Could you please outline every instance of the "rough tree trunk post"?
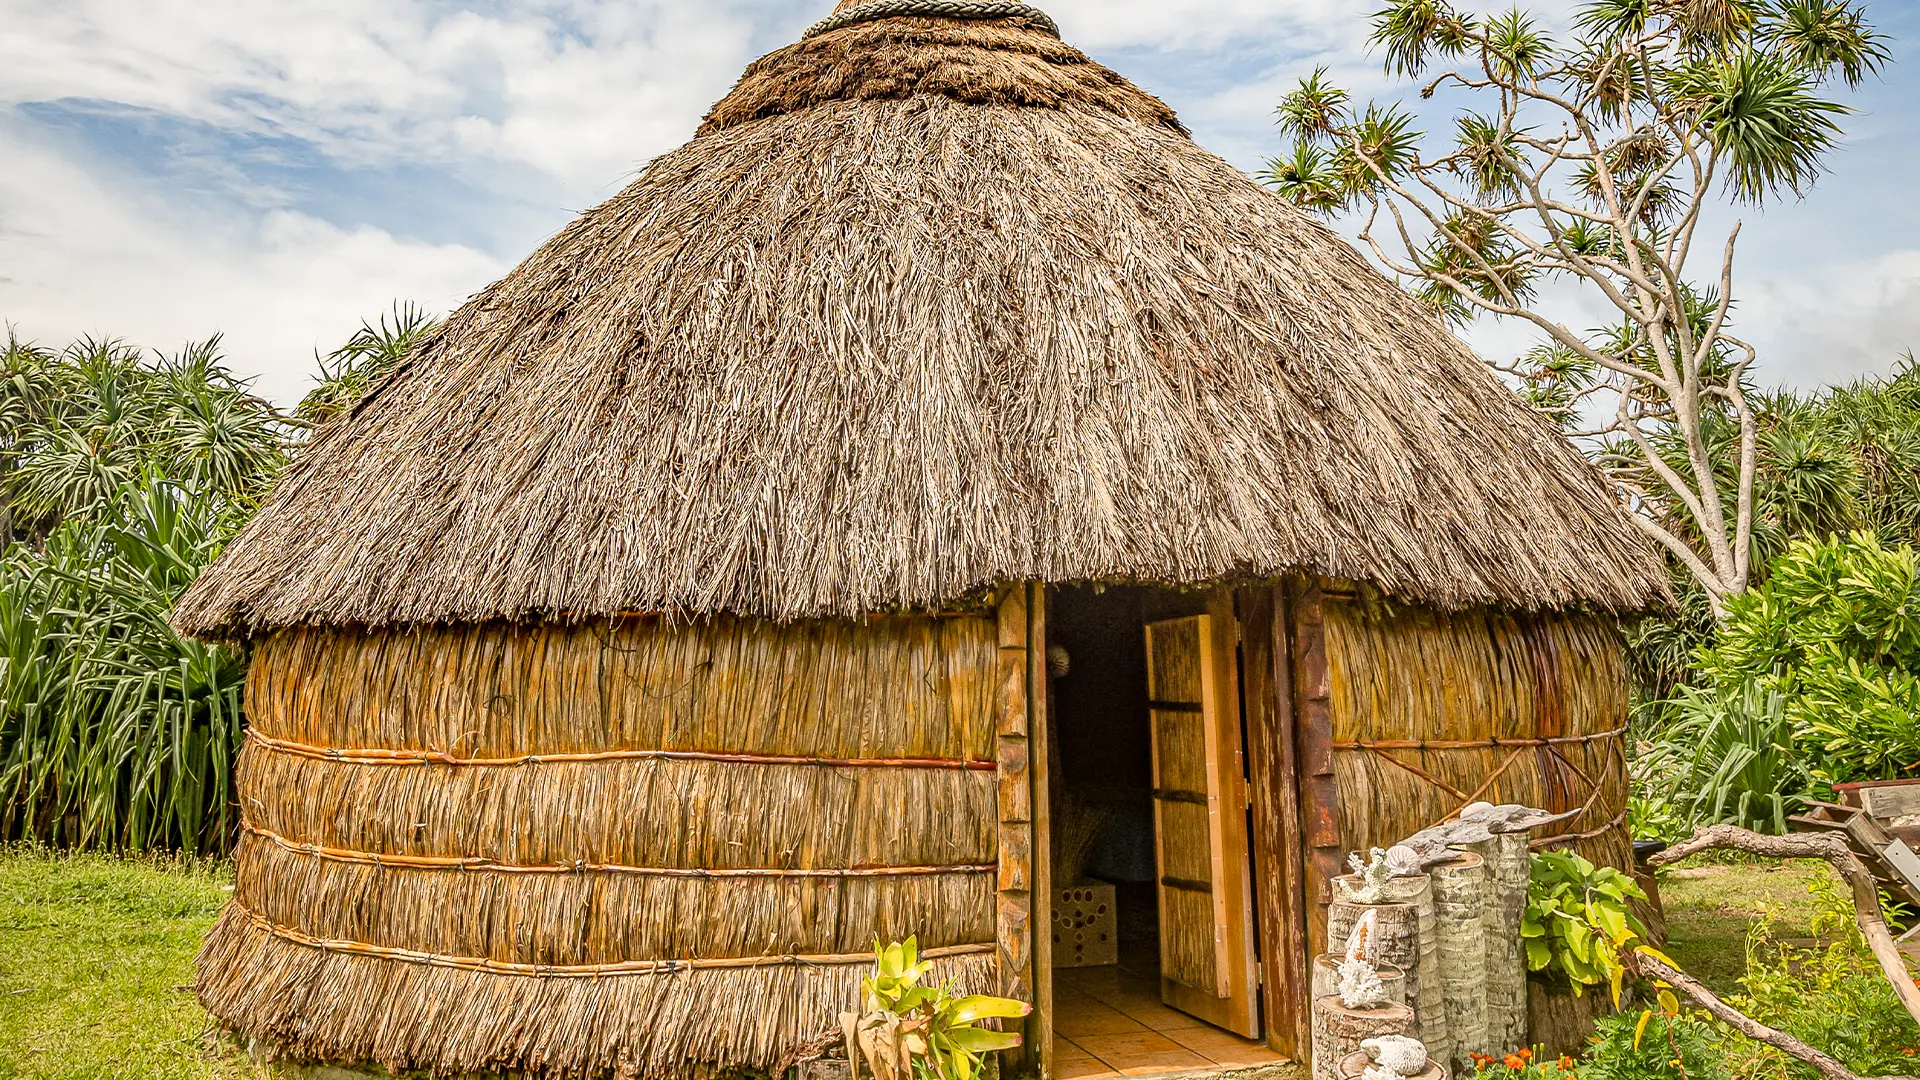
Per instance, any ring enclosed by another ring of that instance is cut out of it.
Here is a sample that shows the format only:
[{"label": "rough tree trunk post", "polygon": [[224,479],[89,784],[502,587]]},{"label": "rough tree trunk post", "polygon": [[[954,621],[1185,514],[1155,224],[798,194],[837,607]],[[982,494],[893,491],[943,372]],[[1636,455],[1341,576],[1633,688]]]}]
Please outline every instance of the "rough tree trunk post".
[{"label": "rough tree trunk post", "polygon": [[1717,825],[1700,830],[1694,836],[1648,860],[1655,866],[1670,865],[1706,849],[1726,847],[1768,857],[1787,859],[1815,859],[1826,861],[1852,889],[1856,910],[1856,919],[1864,936],[1907,1011],[1920,1023],[1920,993],[1881,911],[1878,884],[1867,867],[1840,836],[1829,834],[1803,834],[1787,836],[1767,836],[1729,825]]},{"label": "rough tree trunk post", "polygon": [[1529,1045],[1527,969],[1521,931],[1530,884],[1531,855],[1527,833],[1506,833],[1469,847],[1485,859],[1488,868],[1485,910],[1487,1029],[1485,1046],[1475,1049],[1488,1054],[1504,1054]]},{"label": "rough tree trunk post", "polygon": [[1457,859],[1428,868],[1436,913],[1441,990],[1452,1051],[1450,1057],[1434,1059],[1449,1063],[1454,1075],[1468,1075],[1474,1070],[1470,1054],[1488,1052],[1487,944],[1484,923],[1487,871],[1485,860],[1477,854],[1463,854]]},{"label": "rough tree trunk post", "polygon": [[1388,1035],[1410,1035],[1414,1018],[1413,1011],[1408,1006],[1388,1004],[1373,1009],[1359,1010],[1347,1008],[1337,995],[1318,998],[1313,1005],[1312,1036],[1314,1049],[1313,1080],[1342,1080],[1341,1064],[1348,1055],[1359,1051],[1362,1040]]},{"label": "rough tree trunk post", "polygon": [[[1339,993],[1337,968],[1344,959],[1344,954],[1327,953],[1316,957],[1312,967],[1311,1000]],[[1402,969],[1389,963],[1382,962],[1375,965],[1377,974],[1385,989],[1388,1001],[1394,1004],[1408,1004],[1406,974]]]},{"label": "rough tree trunk post", "polygon": [[[1411,1027],[1399,1034],[1414,1034],[1417,1030],[1417,1010],[1413,1006],[1420,992],[1417,980],[1422,951],[1421,920],[1418,906],[1412,903],[1385,903],[1365,904],[1338,899],[1329,906],[1329,941],[1344,946],[1353,929],[1369,910],[1376,912],[1376,945],[1369,950],[1382,963],[1402,972],[1400,983]],[[1319,1016],[1322,999],[1341,1004],[1337,995],[1315,996],[1311,1036],[1316,1078],[1324,1062],[1328,1076],[1337,1071],[1338,1047],[1324,1040],[1328,1033]],[[1427,880],[1423,877],[1420,881],[1423,890]]]},{"label": "rough tree trunk post", "polygon": [[[1385,902],[1412,905],[1416,910],[1419,927],[1418,961],[1414,962],[1382,956],[1407,972],[1407,1004],[1415,1010],[1416,1018],[1413,1036],[1425,1043],[1434,1060],[1444,1063],[1452,1058],[1452,1046],[1447,1027],[1439,968],[1437,922],[1430,877],[1423,874],[1393,879],[1389,884]],[[1336,899],[1347,904],[1345,913],[1335,913],[1342,903],[1336,903],[1329,911],[1330,932],[1338,931],[1330,941],[1343,944],[1355,921],[1368,905],[1351,903],[1351,896],[1361,882],[1350,874],[1334,882]]]},{"label": "rough tree trunk post", "polygon": [[[1564,1054],[1578,1056],[1584,1052],[1596,1032],[1598,1021],[1613,1012],[1610,989],[1604,986],[1588,987],[1579,995],[1575,995],[1570,985],[1549,984],[1543,981],[1529,980],[1529,1045],[1538,1047],[1545,1057],[1553,1058]],[[1507,1053],[1519,1047],[1509,1047]]]}]

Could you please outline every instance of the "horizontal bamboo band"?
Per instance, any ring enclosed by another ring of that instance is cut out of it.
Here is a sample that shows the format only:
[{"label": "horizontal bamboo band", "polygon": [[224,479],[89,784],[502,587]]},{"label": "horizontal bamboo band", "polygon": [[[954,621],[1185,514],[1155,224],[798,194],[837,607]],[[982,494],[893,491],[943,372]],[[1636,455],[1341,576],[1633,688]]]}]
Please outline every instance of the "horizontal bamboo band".
[{"label": "horizontal bamboo band", "polygon": [[1586,735],[1575,736],[1508,739],[1497,738],[1480,740],[1355,740],[1333,742],[1332,747],[1336,750],[1446,750],[1516,748],[1583,744],[1614,739],[1624,735],[1629,728],[1623,727]]},{"label": "horizontal bamboo band", "polygon": [[632,760],[699,761],[744,764],[861,768],[931,769],[991,771],[997,768],[995,761],[927,758],[832,758],[677,750],[628,750],[554,754],[535,754],[503,758],[460,758],[437,750],[349,749],[319,747],[269,737],[249,727],[246,738],[271,751],[318,760],[352,764],[409,766],[430,765],[485,767],[513,767],[536,764]]},{"label": "horizontal bamboo band", "polygon": [[412,869],[447,870],[527,874],[562,874],[594,872],[691,879],[726,878],[815,878],[832,879],[996,873],[997,864],[973,864],[942,866],[881,866],[844,869],[704,868],[652,868],[579,861],[567,864],[531,865],[504,863],[485,857],[449,857],[394,855],[333,848],[291,840],[273,831],[243,821],[243,831],[285,850],[334,862]]},{"label": "horizontal bamboo band", "polygon": [[[476,957],[461,957],[380,946],[354,941],[316,938],[288,927],[281,926],[231,900],[230,905],[259,929],[293,943],[320,950],[440,968],[539,978],[600,978],[624,975],[664,974],[711,969],[736,969],[785,966],[844,966],[874,962],[872,952],[845,954],[807,955],[773,955],[753,957],[632,961],[597,965],[540,965],[498,961]],[[998,947],[991,942],[920,950],[922,960],[992,953]]]}]

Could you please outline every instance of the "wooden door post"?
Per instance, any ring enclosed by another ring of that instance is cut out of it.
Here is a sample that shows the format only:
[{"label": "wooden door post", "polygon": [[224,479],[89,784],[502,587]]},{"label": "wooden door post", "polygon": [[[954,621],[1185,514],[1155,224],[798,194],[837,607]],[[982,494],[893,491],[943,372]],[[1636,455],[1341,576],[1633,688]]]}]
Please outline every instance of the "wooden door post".
[{"label": "wooden door post", "polygon": [[1312,953],[1305,877],[1301,789],[1297,753],[1288,626],[1289,608],[1284,588],[1267,586],[1239,590],[1238,612],[1241,628],[1252,823],[1252,845],[1261,946],[1262,992],[1267,1043],[1274,1051],[1305,1061],[1310,1038]]}]

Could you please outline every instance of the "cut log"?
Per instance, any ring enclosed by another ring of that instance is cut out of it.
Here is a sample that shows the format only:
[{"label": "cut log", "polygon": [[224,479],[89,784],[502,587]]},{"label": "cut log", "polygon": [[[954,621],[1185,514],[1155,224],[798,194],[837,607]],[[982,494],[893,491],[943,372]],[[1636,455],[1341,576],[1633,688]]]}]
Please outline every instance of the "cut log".
[{"label": "cut log", "polygon": [[1578,1056],[1585,1052],[1595,1032],[1598,1020],[1613,1012],[1609,990],[1603,986],[1586,988],[1582,995],[1575,996],[1571,987],[1529,980],[1529,1006],[1531,1042],[1547,1058],[1569,1055]]},{"label": "cut log", "polygon": [[1391,1004],[1368,1010],[1348,1009],[1336,995],[1316,998],[1313,1008],[1312,1036],[1314,1080],[1344,1080],[1340,1065],[1349,1055],[1359,1051],[1362,1040],[1388,1035],[1410,1035],[1414,1017],[1413,1011],[1408,1006]]},{"label": "cut log", "polygon": [[[1339,993],[1337,971],[1339,965],[1344,959],[1344,955],[1328,953],[1316,957],[1312,967],[1311,1000]],[[1383,962],[1375,965],[1377,974],[1386,990],[1388,1001],[1394,1004],[1407,1004],[1407,992],[1406,973],[1400,968],[1390,963]]]},{"label": "cut log", "polygon": [[[1360,1080],[1372,1063],[1367,1054],[1363,1051],[1349,1055],[1341,1064],[1342,1080]],[[1449,1073],[1445,1067],[1429,1058],[1427,1069],[1406,1080],[1447,1080]]]},{"label": "cut log", "polygon": [[1532,858],[1526,834],[1503,834],[1473,848],[1485,860],[1488,869],[1485,911],[1487,1026],[1485,1044],[1467,1050],[1499,1057],[1529,1045],[1527,971],[1521,929],[1527,902]]},{"label": "cut log", "polygon": [[[1388,884],[1386,902],[1412,905],[1416,910],[1419,927],[1418,963],[1382,956],[1407,972],[1407,1003],[1416,1013],[1415,1029],[1411,1034],[1425,1043],[1433,1059],[1444,1063],[1452,1058],[1452,1044],[1447,1027],[1439,969],[1437,921],[1429,875],[1423,874],[1392,879]],[[1351,906],[1345,913],[1337,913],[1342,904],[1336,903],[1329,910],[1331,942],[1343,943],[1354,922],[1367,905]],[[1352,896],[1361,884],[1359,877],[1349,875],[1335,880],[1335,893],[1338,900],[1352,905]]]},{"label": "cut log", "polygon": [[1477,854],[1462,854],[1458,858],[1429,868],[1437,922],[1439,972],[1451,1052],[1446,1062],[1457,1076],[1473,1071],[1472,1053],[1488,1053],[1487,942],[1484,919],[1488,875],[1485,860]]}]

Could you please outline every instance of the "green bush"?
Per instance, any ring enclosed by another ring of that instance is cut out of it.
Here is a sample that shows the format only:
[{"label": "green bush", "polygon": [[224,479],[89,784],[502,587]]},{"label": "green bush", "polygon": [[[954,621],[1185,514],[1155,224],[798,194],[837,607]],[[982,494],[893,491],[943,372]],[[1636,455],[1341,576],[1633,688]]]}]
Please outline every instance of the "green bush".
[{"label": "green bush", "polygon": [[224,500],[185,492],[173,483],[150,479],[126,486],[96,511],[69,517],[51,532],[40,551],[18,543],[0,559],[0,824],[7,834],[83,846],[225,850],[234,822],[230,778],[240,739],[245,652],[181,638],[166,623],[174,601],[217,551],[239,520],[239,511]]},{"label": "green bush", "polygon": [[[1707,825],[1730,823],[1760,832],[1782,834],[1788,831],[1788,818],[1799,811],[1803,796],[1815,783],[1795,745],[1795,730],[1788,718],[1785,696],[1749,682],[1724,692],[1683,688],[1671,707],[1671,725],[1648,759],[1646,772],[1660,775],[1660,798],[1671,810],[1662,835],[1670,839]],[[1652,821],[1660,821],[1648,808],[1642,813]]]},{"label": "green bush", "polygon": [[[1780,941],[1772,917],[1762,917],[1749,932],[1745,992],[1728,1003],[1760,1022],[1779,1029],[1832,1056],[1862,1076],[1911,1072],[1920,1050],[1920,1028],[1904,1008],[1859,930],[1851,897],[1832,876],[1822,875],[1810,883],[1813,937],[1821,944],[1805,948]],[[1728,1030],[1721,1043],[1737,1075],[1763,1080],[1816,1080],[1816,1070]]]},{"label": "green bush", "polygon": [[1719,1033],[1711,1022],[1690,1014],[1668,1015],[1655,1011],[1642,1029],[1642,1010],[1625,1010],[1600,1019],[1595,1038],[1579,1071],[1586,1080],[1719,1080],[1729,1075],[1725,1056],[1718,1044]]},{"label": "green bush", "polygon": [[1630,876],[1612,867],[1600,867],[1572,852],[1549,852],[1533,855],[1528,900],[1521,928],[1529,970],[1570,984],[1577,997],[1589,987],[1608,985],[1617,999],[1625,972],[1618,955],[1622,947],[1645,936],[1645,929],[1627,908],[1629,899],[1647,900],[1646,894]]},{"label": "green bush", "polygon": [[1847,537],[1796,541],[1771,566],[1765,583],[1731,600],[1717,642],[1701,651],[1698,665],[1718,701],[1727,702],[1756,690],[1778,697],[1796,743],[1820,779],[1833,783],[1920,774],[1920,554],[1907,544],[1889,548],[1873,535],[1858,533]]}]

